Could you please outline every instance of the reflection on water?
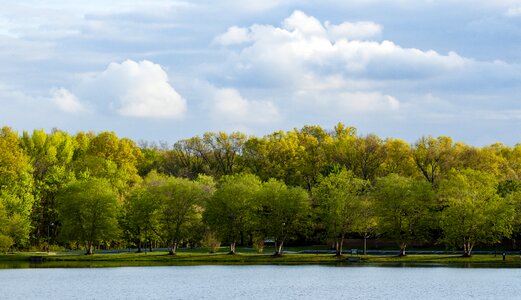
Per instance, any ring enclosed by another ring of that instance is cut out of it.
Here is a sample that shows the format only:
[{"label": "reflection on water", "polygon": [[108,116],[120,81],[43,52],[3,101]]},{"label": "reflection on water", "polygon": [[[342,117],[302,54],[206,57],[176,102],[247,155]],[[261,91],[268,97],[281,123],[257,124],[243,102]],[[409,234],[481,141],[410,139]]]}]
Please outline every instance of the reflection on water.
[{"label": "reflection on water", "polygon": [[336,267],[316,266],[173,266],[151,267],[101,268],[60,268],[8,269],[0,270],[0,298],[5,299],[211,299],[469,299],[510,299],[520,295],[521,272],[516,269],[480,268],[414,267],[389,268],[375,267]]}]

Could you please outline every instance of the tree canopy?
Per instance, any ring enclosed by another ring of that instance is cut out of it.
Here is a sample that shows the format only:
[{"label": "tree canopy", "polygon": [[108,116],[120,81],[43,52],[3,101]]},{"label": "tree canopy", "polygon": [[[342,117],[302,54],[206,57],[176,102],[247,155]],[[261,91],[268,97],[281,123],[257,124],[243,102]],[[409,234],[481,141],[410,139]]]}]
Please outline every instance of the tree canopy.
[{"label": "tree canopy", "polygon": [[521,144],[511,147],[500,143],[479,147],[453,141],[451,137],[424,136],[412,143],[394,138],[383,138],[373,134],[359,134],[356,128],[339,123],[331,129],[310,125],[257,137],[238,132],[208,132],[169,144],[163,143],[136,142],[108,131],[68,133],[57,129],[47,132],[39,129],[19,134],[7,126],[0,130],[0,223],[0,250],[37,248],[44,249],[57,245],[71,248],[86,247],[88,253],[97,247],[142,247],[142,243],[170,248],[173,255],[181,247],[202,245],[205,236],[229,246],[231,254],[236,252],[236,245],[249,246],[255,242],[276,241],[278,254],[282,254],[284,245],[330,244],[340,256],[344,239],[380,239],[383,243],[394,240],[404,254],[407,247],[424,243],[461,249],[469,256],[475,246],[504,243],[507,238],[519,239],[521,231]]}]

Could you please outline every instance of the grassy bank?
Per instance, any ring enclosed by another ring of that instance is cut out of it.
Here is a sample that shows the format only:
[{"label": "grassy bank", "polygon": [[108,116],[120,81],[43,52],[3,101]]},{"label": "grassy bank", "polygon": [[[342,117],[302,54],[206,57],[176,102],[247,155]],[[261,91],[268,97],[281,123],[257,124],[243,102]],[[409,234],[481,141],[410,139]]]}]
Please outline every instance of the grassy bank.
[{"label": "grassy bank", "polygon": [[433,265],[448,265],[478,267],[482,266],[493,267],[521,267],[521,259],[515,255],[507,256],[504,262],[501,255],[474,255],[470,257],[462,257],[458,255],[438,255],[434,254],[424,255],[410,255],[403,257],[386,255],[382,256],[375,255],[355,256],[360,260],[356,262],[350,261],[353,256],[336,257],[330,254],[286,254],[281,257],[274,257],[268,254],[241,253],[234,255],[228,255],[223,252],[214,254],[197,252],[181,252],[174,257],[165,252],[133,253],[83,255],[79,254],[69,254],[49,255],[45,253],[35,252],[37,253],[23,253],[0,255],[0,263],[8,267],[10,263],[19,263],[22,268],[24,263],[33,266],[37,264],[30,264],[32,258],[34,263],[34,256],[42,256],[44,263],[37,263],[42,267],[101,267],[124,266],[193,265],[264,265],[268,264],[281,265],[313,264],[358,266],[365,265],[398,266]]}]

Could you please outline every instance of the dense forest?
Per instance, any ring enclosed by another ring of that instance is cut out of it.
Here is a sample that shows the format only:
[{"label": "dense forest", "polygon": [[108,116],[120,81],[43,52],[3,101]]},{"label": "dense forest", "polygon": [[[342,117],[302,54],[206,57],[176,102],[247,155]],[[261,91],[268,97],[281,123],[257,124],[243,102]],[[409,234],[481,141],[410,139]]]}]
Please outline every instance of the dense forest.
[{"label": "dense forest", "polygon": [[0,131],[0,251],[59,248],[83,248],[90,254],[98,247],[137,247],[140,251],[145,244],[166,247],[174,254],[179,246],[216,248],[225,244],[233,254],[237,245],[250,245],[261,250],[265,240],[274,241],[276,252],[281,255],[285,243],[329,243],[340,253],[345,238],[386,239],[395,241],[402,255],[413,240],[464,250],[464,255],[470,255],[475,245],[492,245],[521,234],[521,144],[511,147],[501,144],[479,147],[454,142],[450,137],[421,137],[412,145],[403,140],[358,134],[355,128],[340,123],[331,130],[312,125],[286,132],[280,131],[262,137],[248,136],[242,133],[210,133],[178,141],[174,145],[138,143],[110,132],[69,134],[60,130],[24,132],[19,134],[6,126]]}]

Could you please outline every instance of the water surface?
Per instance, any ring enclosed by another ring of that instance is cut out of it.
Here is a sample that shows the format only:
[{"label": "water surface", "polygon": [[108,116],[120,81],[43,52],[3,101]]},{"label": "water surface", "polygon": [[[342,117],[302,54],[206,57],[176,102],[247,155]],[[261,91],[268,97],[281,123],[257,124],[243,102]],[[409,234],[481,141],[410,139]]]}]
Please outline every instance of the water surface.
[{"label": "water surface", "polygon": [[0,270],[0,299],[6,299],[512,299],[521,295],[521,273],[520,269],[421,267],[410,268],[307,266],[165,266],[161,267],[85,268],[72,268],[6,269]]}]

